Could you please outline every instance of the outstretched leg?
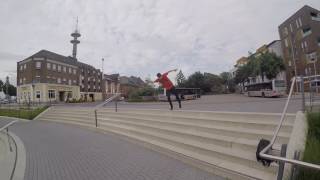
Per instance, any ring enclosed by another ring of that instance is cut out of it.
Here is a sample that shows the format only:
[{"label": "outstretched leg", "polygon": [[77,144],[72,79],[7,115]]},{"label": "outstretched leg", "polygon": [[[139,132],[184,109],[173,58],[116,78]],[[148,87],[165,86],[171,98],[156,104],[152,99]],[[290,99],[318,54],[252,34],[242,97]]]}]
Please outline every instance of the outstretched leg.
[{"label": "outstretched leg", "polygon": [[177,100],[179,104],[179,108],[181,108],[181,101],[179,96],[177,92],[175,90],[175,93],[174,93],[176,97],[176,101]]},{"label": "outstretched leg", "polygon": [[171,94],[169,92],[167,95],[168,101],[170,105],[170,109],[173,110],[173,104],[172,106],[171,96],[170,98]]}]

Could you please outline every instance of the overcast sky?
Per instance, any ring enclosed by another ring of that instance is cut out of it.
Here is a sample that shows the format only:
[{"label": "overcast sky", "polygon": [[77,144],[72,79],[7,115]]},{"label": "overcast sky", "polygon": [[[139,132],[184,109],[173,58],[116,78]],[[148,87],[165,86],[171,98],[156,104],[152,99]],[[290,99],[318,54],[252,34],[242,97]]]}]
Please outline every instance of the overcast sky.
[{"label": "overcast sky", "polygon": [[48,50],[67,56],[72,54],[71,38],[70,34],[75,28],[76,17],[79,16],[79,27],[81,34],[77,57],[81,61],[101,69],[101,58],[105,58],[104,73],[119,73],[123,75],[130,75],[139,76],[144,79],[149,76],[153,79],[157,72],[162,72],[174,68],[181,69],[186,76],[195,71],[218,73],[229,71],[236,60],[261,46],[279,38],[277,26],[304,5],[307,4],[320,10],[320,0],[314,0],[214,0],[93,0],[0,0],[0,80],[9,75],[14,82],[16,74],[16,62],[28,57],[42,49]]}]

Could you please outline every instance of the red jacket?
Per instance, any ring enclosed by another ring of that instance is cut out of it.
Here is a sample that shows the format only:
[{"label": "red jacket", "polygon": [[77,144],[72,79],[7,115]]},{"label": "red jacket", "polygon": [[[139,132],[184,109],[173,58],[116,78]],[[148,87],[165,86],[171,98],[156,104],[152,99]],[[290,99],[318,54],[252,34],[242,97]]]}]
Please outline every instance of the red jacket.
[{"label": "red jacket", "polygon": [[168,72],[163,74],[162,73],[161,77],[156,80],[155,81],[155,82],[159,82],[163,87],[164,88],[167,90],[170,90],[173,86],[173,84],[167,76],[168,74]]}]

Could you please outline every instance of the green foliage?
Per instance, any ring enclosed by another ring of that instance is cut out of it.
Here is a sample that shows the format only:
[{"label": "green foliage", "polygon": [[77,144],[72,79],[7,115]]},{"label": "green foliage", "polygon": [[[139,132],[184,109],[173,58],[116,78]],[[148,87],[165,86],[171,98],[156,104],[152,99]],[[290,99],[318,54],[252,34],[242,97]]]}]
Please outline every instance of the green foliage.
[{"label": "green foliage", "polygon": [[0,80],[0,91],[3,91],[3,86],[4,84],[2,80]]},{"label": "green foliage", "polygon": [[184,75],[181,70],[180,70],[176,77],[177,86],[179,87],[183,87],[186,81],[186,79]]},{"label": "green foliage", "polygon": [[[303,157],[303,161],[304,161],[320,165],[320,112],[316,112],[318,113],[310,113],[307,115],[308,125],[308,132],[306,145]],[[299,174],[298,179],[305,180],[316,180],[320,179],[320,171],[317,171],[313,169],[301,168],[299,172]]]},{"label": "green foliage", "polygon": [[222,72],[220,75],[222,82],[222,83],[224,86],[224,90],[226,93],[229,92],[235,92],[235,85],[234,80],[230,77],[232,77],[231,73],[227,72]]},{"label": "green foliage", "polygon": [[152,96],[156,94],[156,90],[153,88],[149,86],[145,86],[145,87],[137,89],[134,89],[130,90],[129,95],[128,93],[129,99],[129,100],[133,100],[137,101],[138,100],[142,100],[142,96]]},{"label": "green foliage", "polygon": [[223,89],[222,87],[223,85],[221,77],[214,74],[208,73],[202,73],[199,71],[190,75],[184,84],[184,87],[191,88],[199,88],[203,91],[202,92],[207,94],[214,93],[221,93]]},{"label": "green foliage", "polygon": [[11,85],[9,81],[9,77],[7,77],[6,80],[5,84],[1,79],[0,82],[0,91],[3,91],[4,93],[9,95],[10,96],[16,96],[16,91],[17,91],[15,86]]},{"label": "green foliage", "polygon": [[234,79],[236,83],[243,83],[249,80],[249,77],[255,77],[260,75],[263,79],[265,75],[268,79],[274,79],[277,75],[279,73],[285,69],[285,66],[283,60],[275,54],[273,53],[267,53],[269,52],[261,54],[259,57],[255,57],[254,55],[250,55],[248,63],[238,68],[235,79]]},{"label": "green foliage", "polygon": [[48,106],[45,106],[40,108],[34,109],[0,109],[0,116],[14,117],[19,118],[32,120],[33,119],[42,112],[48,108]]},{"label": "green foliage", "polygon": [[277,54],[271,53],[267,53],[263,54],[259,57],[261,62],[261,66],[262,72],[268,79],[272,79],[276,78],[277,74],[284,70],[285,70],[285,66],[283,60],[279,57],[275,55]]},{"label": "green foliage", "polygon": [[[16,96],[16,91],[17,91],[15,86],[14,86],[10,84],[9,85],[5,84],[4,86],[3,84],[3,89],[4,93],[9,95],[10,96]],[[7,88],[8,89],[8,93],[7,90]],[[7,87],[8,85],[8,88]]]}]

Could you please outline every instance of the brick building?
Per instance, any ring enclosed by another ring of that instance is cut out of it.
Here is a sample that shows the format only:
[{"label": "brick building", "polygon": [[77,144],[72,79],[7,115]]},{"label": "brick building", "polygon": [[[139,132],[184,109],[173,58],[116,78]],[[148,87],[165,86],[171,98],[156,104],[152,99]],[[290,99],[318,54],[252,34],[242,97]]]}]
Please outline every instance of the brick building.
[{"label": "brick building", "polygon": [[318,60],[320,56],[320,14],[319,10],[318,10],[306,5],[299,10],[281,24],[278,28],[282,46],[284,60],[286,65],[286,69],[287,82],[289,83],[291,78],[295,75],[299,76],[303,75],[304,76],[319,74],[320,70],[320,65]]},{"label": "brick building", "polygon": [[77,45],[81,42],[76,38],[80,37],[80,33],[77,30],[70,35],[75,38],[71,42],[73,45],[72,57],[60,55],[46,50],[42,50],[27,58],[21,61],[17,62],[17,102],[46,102],[57,101],[64,102],[73,99],[82,99],[88,101],[102,100],[103,98],[102,94],[103,90],[102,72],[90,65],[81,62],[76,58],[77,50]]}]

